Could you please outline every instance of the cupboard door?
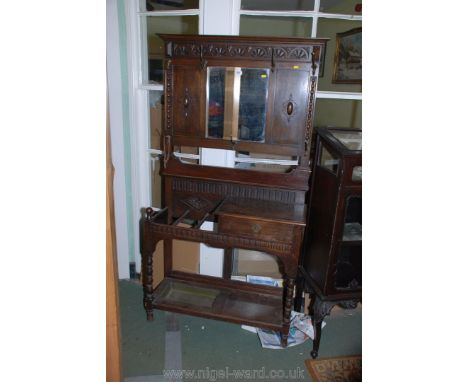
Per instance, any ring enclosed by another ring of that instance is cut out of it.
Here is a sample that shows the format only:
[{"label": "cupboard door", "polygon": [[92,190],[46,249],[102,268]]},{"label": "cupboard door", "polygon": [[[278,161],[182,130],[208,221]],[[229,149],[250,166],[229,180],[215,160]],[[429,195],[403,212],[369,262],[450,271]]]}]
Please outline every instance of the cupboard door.
[{"label": "cupboard door", "polygon": [[349,245],[345,242],[339,244],[336,265],[335,282],[334,286],[336,290],[357,290],[362,288],[362,245]]},{"label": "cupboard door", "polygon": [[282,69],[277,69],[276,74],[276,84],[272,130],[272,141],[277,144],[298,145],[304,140],[304,130],[306,122],[307,113],[309,81],[309,71],[304,70]]},{"label": "cupboard door", "polygon": [[173,117],[173,127],[175,135],[194,136],[200,136],[203,124],[201,120],[202,116],[201,110],[202,98],[204,94],[202,83],[203,74],[201,70],[193,66],[174,66],[174,83],[173,98],[174,102]]}]

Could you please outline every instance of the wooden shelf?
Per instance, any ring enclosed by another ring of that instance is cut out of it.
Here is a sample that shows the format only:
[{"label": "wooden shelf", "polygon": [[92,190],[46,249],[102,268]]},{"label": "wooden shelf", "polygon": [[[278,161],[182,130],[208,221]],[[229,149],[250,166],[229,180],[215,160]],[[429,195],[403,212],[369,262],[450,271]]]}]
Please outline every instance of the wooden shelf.
[{"label": "wooden shelf", "polygon": [[184,281],[171,278],[165,278],[154,291],[153,306],[159,309],[236,323],[241,324],[246,324],[273,330],[280,330],[282,326],[282,315],[283,301],[282,296],[263,293],[253,293],[230,286],[215,286],[193,281]]}]

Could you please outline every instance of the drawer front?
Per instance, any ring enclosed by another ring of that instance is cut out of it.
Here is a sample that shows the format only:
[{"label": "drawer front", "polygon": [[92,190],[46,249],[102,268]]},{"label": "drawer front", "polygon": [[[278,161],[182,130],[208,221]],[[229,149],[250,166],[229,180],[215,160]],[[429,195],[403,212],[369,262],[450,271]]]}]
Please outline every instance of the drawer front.
[{"label": "drawer front", "polygon": [[223,233],[234,234],[246,237],[282,242],[292,242],[294,225],[253,219],[247,219],[228,216],[219,216],[218,225],[218,232]]}]

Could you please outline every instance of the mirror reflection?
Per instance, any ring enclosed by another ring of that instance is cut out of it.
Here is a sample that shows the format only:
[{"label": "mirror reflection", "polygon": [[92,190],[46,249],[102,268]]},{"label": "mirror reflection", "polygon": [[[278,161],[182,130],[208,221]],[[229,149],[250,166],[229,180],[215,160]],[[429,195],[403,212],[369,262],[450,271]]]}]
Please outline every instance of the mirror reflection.
[{"label": "mirror reflection", "polygon": [[207,83],[207,138],[219,138],[233,141],[238,140],[264,142],[265,138],[265,132],[269,76],[269,69],[259,68],[219,67],[209,67]]}]

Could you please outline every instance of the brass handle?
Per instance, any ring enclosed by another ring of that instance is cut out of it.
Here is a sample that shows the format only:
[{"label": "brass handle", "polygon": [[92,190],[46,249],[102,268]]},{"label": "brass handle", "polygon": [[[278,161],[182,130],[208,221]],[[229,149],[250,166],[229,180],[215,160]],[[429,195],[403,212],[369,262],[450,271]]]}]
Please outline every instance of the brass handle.
[{"label": "brass handle", "polygon": [[290,100],[287,105],[287,106],[286,110],[288,115],[290,116],[293,112],[294,107],[292,102]]},{"label": "brass handle", "polygon": [[252,225],[252,229],[254,233],[259,233],[262,227],[259,225],[255,223]]},{"label": "brass handle", "polygon": [[184,107],[187,108],[189,104],[189,100],[187,96],[185,96],[183,102]]}]

